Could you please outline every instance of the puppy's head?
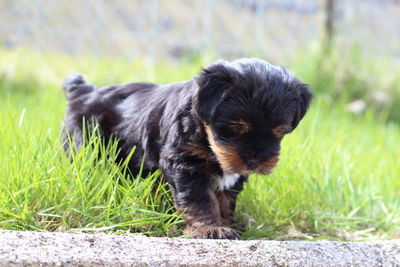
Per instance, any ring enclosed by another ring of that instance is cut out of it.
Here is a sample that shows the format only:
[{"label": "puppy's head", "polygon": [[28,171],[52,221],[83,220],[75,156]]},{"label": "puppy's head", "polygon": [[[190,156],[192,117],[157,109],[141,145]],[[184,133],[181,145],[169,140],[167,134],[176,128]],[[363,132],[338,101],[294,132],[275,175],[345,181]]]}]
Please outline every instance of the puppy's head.
[{"label": "puppy's head", "polygon": [[209,142],[212,150],[216,156],[224,172],[241,174],[258,173],[267,174],[271,172],[278,160],[280,149],[280,142],[284,136],[294,130],[307,111],[309,103],[312,97],[307,85],[301,82],[283,68],[274,66],[264,61],[256,59],[241,59],[231,62],[220,61],[203,70],[201,74],[196,78],[198,89],[194,96],[194,105],[197,115],[205,124]]}]

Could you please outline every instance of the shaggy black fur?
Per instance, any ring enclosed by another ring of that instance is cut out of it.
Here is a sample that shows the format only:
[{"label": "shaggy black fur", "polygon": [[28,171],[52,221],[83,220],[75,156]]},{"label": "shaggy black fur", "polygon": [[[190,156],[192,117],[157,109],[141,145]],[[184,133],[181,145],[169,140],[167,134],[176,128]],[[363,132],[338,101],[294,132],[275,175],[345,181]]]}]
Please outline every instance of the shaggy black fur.
[{"label": "shaggy black fur", "polygon": [[234,224],[233,215],[236,197],[250,173],[270,173],[278,160],[281,138],[296,127],[305,114],[312,96],[307,86],[281,67],[277,67],[259,59],[240,59],[232,62],[218,61],[202,71],[199,76],[191,80],[165,85],[149,83],[132,83],[107,87],[98,89],[86,83],[81,75],[74,75],[66,79],[63,86],[68,100],[66,119],[65,136],[72,135],[78,148],[82,145],[82,125],[84,120],[89,123],[96,122],[99,126],[101,134],[107,142],[112,135],[119,139],[120,159],[124,159],[135,145],[136,150],[129,166],[133,173],[137,173],[145,155],[145,173],[161,169],[164,177],[172,189],[177,209],[184,212],[184,217],[188,224],[185,233],[197,238],[220,238],[239,239],[239,234],[229,226]]}]

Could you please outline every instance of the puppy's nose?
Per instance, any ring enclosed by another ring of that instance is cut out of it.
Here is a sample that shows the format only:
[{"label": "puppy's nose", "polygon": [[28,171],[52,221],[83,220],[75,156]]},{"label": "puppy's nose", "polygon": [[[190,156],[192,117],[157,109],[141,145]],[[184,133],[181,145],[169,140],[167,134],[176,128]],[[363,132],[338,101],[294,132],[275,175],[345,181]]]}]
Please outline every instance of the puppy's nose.
[{"label": "puppy's nose", "polygon": [[253,159],[248,159],[246,163],[248,168],[250,169],[254,169],[258,167],[258,163],[257,161]]}]

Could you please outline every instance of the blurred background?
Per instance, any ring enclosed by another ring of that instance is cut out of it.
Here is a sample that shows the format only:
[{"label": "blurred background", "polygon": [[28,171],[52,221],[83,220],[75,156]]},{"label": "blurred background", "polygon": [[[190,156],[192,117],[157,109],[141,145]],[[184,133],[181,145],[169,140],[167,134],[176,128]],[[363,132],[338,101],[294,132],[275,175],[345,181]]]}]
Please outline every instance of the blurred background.
[{"label": "blurred background", "polygon": [[70,55],[100,55],[119,56],[131,58],[146,57],[157,59],[168,57],[175,60],[212,50],[221,58],[233,58],[242,56],[255,55],[265,57],[272,61],[285,62],[309,46],[311,41],[320,40],[321,36],[326,35],[342,44],[358,44],[362,50],[378,56],[387,55],[400,58],[400,0],[213,0],[192,1],[188,0],[118,0],[114,1],[100,0],[76,0],[62,1],[40,0],[0,0],[0,45],[9,48],[21,47],[43,51],[55,51]]},{"label": "blurred background", "polygon": [[[347,109],[356,114],[362,113],[369,107],[379,114],[383,113],[391,119],[400,120],[400,111],[393,107],[400,98],[399,80],[400,42],[400,0],[231,0],[205,0],[201,1],[179,0],[118,0],[114,1],[100,0],[78,0],[62,1],[40,0],[0,0],[0,46],[5,52],[30,50],[37,54],[53,53],[70,58],[109,58],[113,60],[142,61],[148,71],[156,61],[171,64],[186,62],[196,62],[197,69],[217,59],[232,59],[245,56],[260,57],[278,65],[282,65],[294,71],[314,87],[314,91],[321,93],[329,98],[346,98],[348,103]],[[105,83],[118,82],[115,72],[110,72],[109,79],[99,78]],[[154,80],[157,73],[142,78]],[[66,70],[56,79],[61,80],[66,74]],[[187,71],[193,77],[197,72]],[[171,82],[160,78],[158,82]]]}]

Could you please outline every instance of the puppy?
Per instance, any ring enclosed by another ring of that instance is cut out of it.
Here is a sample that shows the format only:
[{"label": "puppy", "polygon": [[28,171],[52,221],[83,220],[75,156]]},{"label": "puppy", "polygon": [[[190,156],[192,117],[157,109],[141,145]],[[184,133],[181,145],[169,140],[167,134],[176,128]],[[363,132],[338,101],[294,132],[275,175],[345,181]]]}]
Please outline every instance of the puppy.
[{"label": "puppy", "polygon": [[118,138],[119,160],[126,158],[132,148],[137,147],[129,163],[129,167],[133,174],[138,172],[144,156],[144,173],[149,173],[161,168],[164,178],[169,184],[173,193],[177,210],[183,213],[187,226],[184,233],[194,238],[239,239],[239,235],[231,226],[236,225],[233,216],[236,198],[251,173],[270,174],[277,163],[280,151],[280,144],[283,137],[294,130],[307,111],[312,95],[307,86],[283,68],[274,66],[263,60],[245,58],[230,62],[218,61],[202,71],[198,76],[191,80],[164,85],[149,83],[133,83],[110,86],[98,89],[94,86],[86,83],[80,75],[71,76],[65,80],[63,86],[68,102],[64,135],[66,140],[70,135],[78,148],[82,145],[83,124],[97,124],[101,134],[106,142],[112,137]]}]

